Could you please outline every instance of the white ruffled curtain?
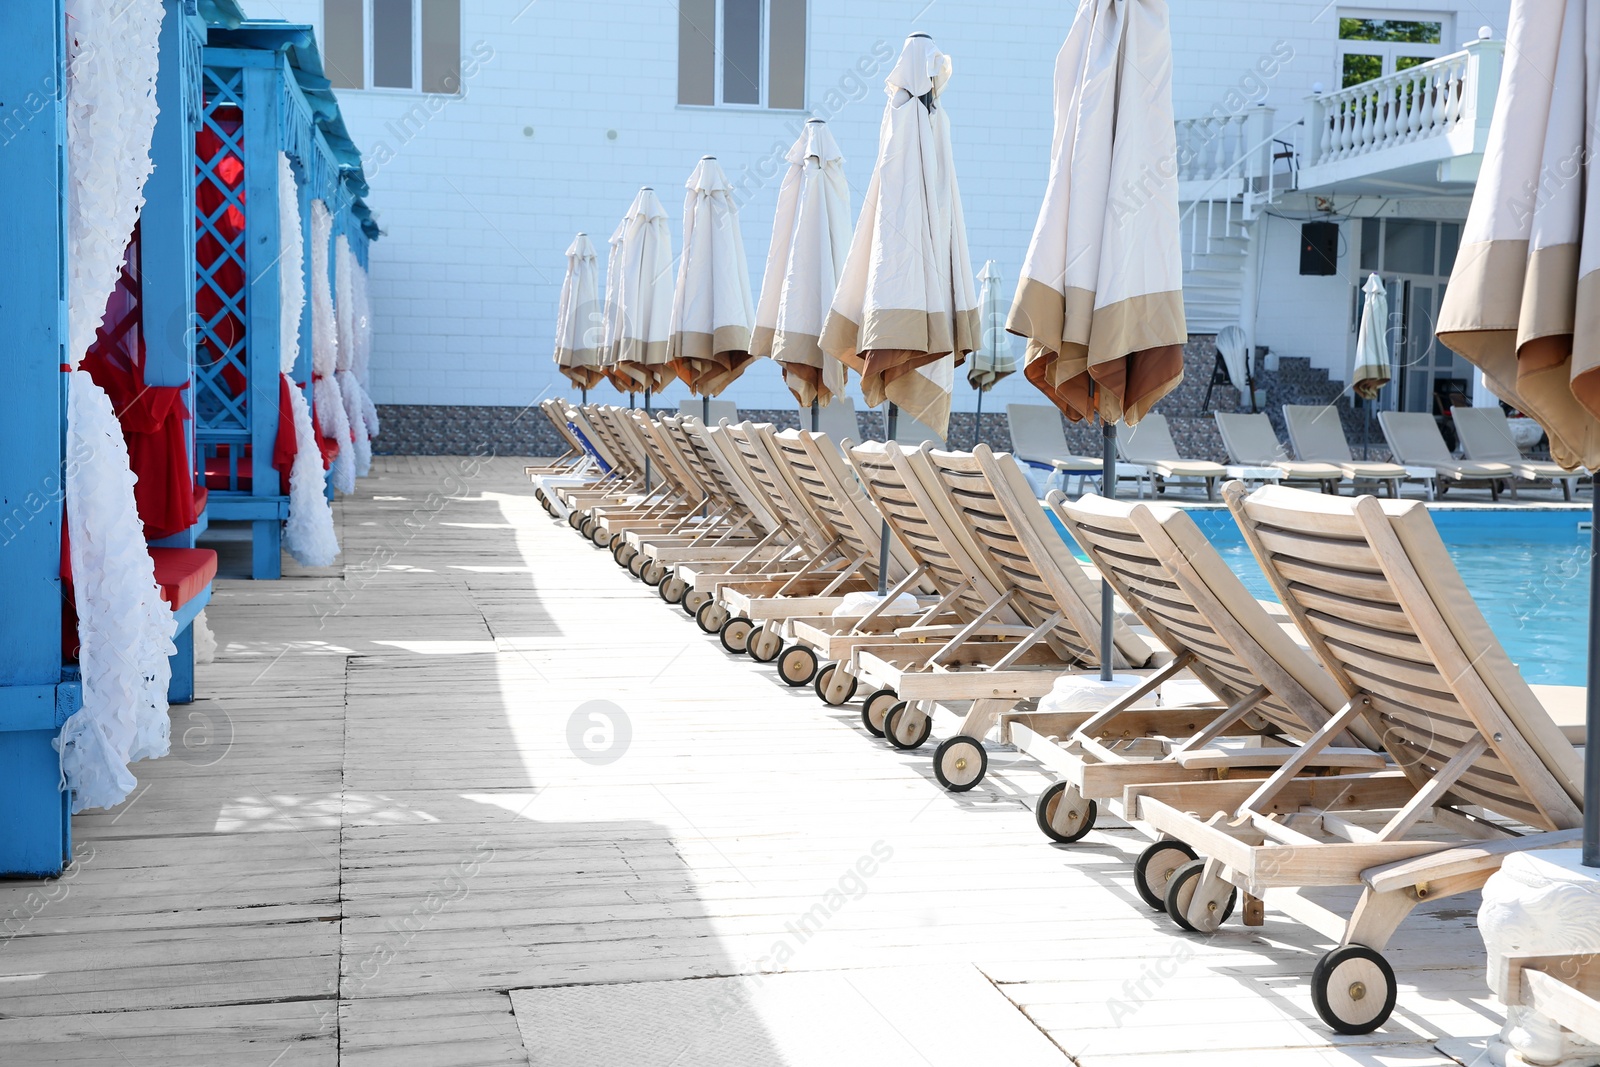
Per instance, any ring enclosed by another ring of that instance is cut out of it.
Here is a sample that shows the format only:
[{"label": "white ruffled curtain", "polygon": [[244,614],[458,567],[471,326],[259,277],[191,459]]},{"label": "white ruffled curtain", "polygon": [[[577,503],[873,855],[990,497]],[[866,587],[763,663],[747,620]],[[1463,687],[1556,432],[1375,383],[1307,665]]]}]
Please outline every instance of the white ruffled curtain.
[{"label": "white ruffled curtain", "polygon": [[281,300],[280,339],[281,371],[288,379],[297,450],[290,474],[289,514],[284,531],[284,545],[302,565],[318,567],[331,565],[339,551],[330,505],[324,493],[324,471],[309,408],[302,390],[294,385],[293,375],[299,352],[299,328],[305,301],[305,281],[302,267],[303,247],[296,181],[287,155],[278,153],[279,186],[279,267]]},{"label": "white ruffled curtain", "polygon": [[57,745],[73,811],[118,805],[137,784],[127,764],[169,752],[168,688],[174,629],[171,612],[160,597],[136,506],[126,444],[109,398],[78,365],[92,342],[118,278],[125,249],[143,204],[143,186],[152,169],[150,146],[157,113],[155,97],[161,0],[66,0],[68,205],[67,234],[68,360],[72,369],[68,383],[65,491],[75,603],[78,616],[83,704],[64,724]]},{"label": "white ruffled curtain", "polygon": [[370,394],[370,359],[373,340],[373,318],[369,295],[369,277],[366,269],[352,255],[354,270],[352,276],[356,313],[355,322],[356,345],[352,361],[352,370],[362,390],[361,396],[363,417],[366,423],[369,438],[375,438],[381,433],[378,413]]},{"label": "white ruffled curtain", "polygon": [[341,235],[336,245],[335,268],[338,334],[336,376],[353,439],[355,476],[369,474],[371,463],[371,444],[364,409],[370,405],[354,369],[358,339],[358,312],[355,296],[355,273],[359,267],[345,237]]},{"label": "white ruffled curtain", "polygon": [[338,379],[337,331],[331,286],[329,255],[332,238],[332,219],[325,202],[319,199],[311,203],[311,276],[313,387],[316,420],[323,436],[335,440],[340,448],[332,460],[331,477],[336,490],[346,494],[354,492],[355,472],[351,430]]}]

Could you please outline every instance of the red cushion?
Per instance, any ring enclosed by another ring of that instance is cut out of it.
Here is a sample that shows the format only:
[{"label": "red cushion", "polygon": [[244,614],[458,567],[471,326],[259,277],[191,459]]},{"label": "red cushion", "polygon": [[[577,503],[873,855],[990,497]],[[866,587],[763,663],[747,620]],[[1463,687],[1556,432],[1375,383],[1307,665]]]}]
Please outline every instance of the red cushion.
[{"label": "red cushion", "polygon": [[154,562],[155,578],[164,599],[173,610],[177,610],[202,592],[217,574],[217,553],[210,549],[172,548],[151,547],[148,551]]},{"label": "red cushion", "polygon": [[[227,457],[208,457],[205,463],[205,488],[223,491],[229,490],[229,462]],[[249,492],[252,488],[253,481],[251,459],[247,453],[240,461],[237,473],[238,491]]]}]

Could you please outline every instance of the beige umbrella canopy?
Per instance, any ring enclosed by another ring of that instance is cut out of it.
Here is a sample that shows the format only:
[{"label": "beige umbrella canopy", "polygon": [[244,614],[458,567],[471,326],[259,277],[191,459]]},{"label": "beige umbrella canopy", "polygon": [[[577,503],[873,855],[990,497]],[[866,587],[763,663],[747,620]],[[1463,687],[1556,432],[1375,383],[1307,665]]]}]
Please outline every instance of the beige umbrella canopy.
[{"label": "beige umbrella canopy", "polygon": [[669,328],[673,298],[671,275],[671,242],[666,213],[654,192],[648,187],[641,189],[624,219],[618,259],[618,279],[616,293],[615,375],[631,383],[629,391],[662,392],[675,376],[668,364]]},{"label": "beige umbrella canopy", "polygon": [[741,375],[753,358],[748,348],[755,319],[748,269],[732,187],[714,157],[703,157],[687,181],[683,223],[683,249],[672,299],[667,356],[669,366],[694,394],[707,398],[716,396]]},{"label": "beige umbrella canopy", "polygon": [[1357,397],[1369,401],[1377,398],[1383,386],[1390,381],[1392,372],[1387,336],[1389,310],[1387,293],[1378,275],[1373,272],[1363,286],[1364,299],[1357,344],[1355,364],[1351,378],[1351,388]]},{"label": "beige umbrella canopy", "polygon": [[607,271],[602,310],[602,320],[599,347],[599,361],[605,378],[621,392],[634,393],[639,385],[620,370],[617,364],[618,341],[620,333],[620,314],[618,310],[621,268],[621,250],[628,221],[626,216],[617,226],[608,242]]},{"label": "beige umbrella canopy", "polygon": [[1175,131],[1171,97],[1171,43],[1164,0],[1084,0],[1056,60],[1055,120],[1049,180],[1008,321],[1008,329],[1028,339],[1025,376],[1074,421],[1098,414],[1104,422],[1135,422],[1182,380],[1185,331],[1179,237]]},{"label": "beige umbrella canopy", "polygon": [[597,266],[595,249],[588,236],[580,231],[566,252],[567,268],[561,291],[558,312],[554,358],[559,370],[580,388],[587,390],[605,379],[594,321],[600,309],[597,303]]},{"label": "beige umbrella canopy", "polygon": [[1585,4],[1580,0],[1512,0],[1504,69],[1478,180],[1438,322],[1437,339],[1480,367],[1492,392],[1539,422],[1547,432],[1552,458],[1567,469],[1600,467],[1600,226],[1600,182],[1583,179],[1596,150],[1595,123],[1600,122],[1599,56],[1585,46]]},{"label": "beige umbrella canopy", "polygon": [[967,378],[970,386],[984,393],[1017,369],[1009,335],[1005,328],[1005,315],[1001,293],[1002,277],[994,262],[987,260],[978,275],[981,331],[979,347],[973,352],[968,363]]},{"label": "beige umbrella canopy", "polygon": [[924,33],[911,35],[886,82],[887,101],[881,126],[879,154],[821,341],[823,350],[859,373],[866,404],[893,403],[944,437],[947,432],[954,369],[977,344],[978,315],[947,115],[941,97],[951,75],[951,62]]},{"label": "beige umbrella canopy", "polygon": [[818,402],[825,404],[844,393],[847,373],[842,362],[824,353],[819,340],[850,246],[849,190],[842,169],[843,159],[824,121],[811,118],[787,155],[789,166],[781,186],[751,345],[752,354],[770,356],[782,366],[786,385],[802,406]]}]

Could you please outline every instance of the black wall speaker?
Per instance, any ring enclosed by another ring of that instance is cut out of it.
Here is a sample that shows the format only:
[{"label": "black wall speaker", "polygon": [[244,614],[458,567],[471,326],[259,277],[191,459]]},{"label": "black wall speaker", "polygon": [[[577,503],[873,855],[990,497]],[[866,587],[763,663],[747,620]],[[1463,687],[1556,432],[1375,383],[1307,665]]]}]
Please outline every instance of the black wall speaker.
[{"label": "black wall speaker", "polygon": [[1336,274],[1339,234],[1338,224],[1329,222],[1309,222],[1302,225],[1302,229],[1299,273],[1303,276],[1324,276]]}]

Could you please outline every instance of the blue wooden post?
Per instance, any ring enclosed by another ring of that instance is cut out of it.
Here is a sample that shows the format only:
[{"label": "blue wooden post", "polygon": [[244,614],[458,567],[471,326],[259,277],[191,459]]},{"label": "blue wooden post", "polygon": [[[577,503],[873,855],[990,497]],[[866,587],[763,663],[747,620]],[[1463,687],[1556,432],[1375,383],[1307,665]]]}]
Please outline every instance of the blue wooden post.
[{"label": "blue wooden post", "polygon": [[[156,89],[159,112],[151,146],[153,169],[145,188],[146,202],[141,213],[140,269],[142,326],[145,337],[145,381],[152,386],[190,386],[184,402],[194,408],[195,311],[194,144],[203,111],[202,64],[205,24],[198,16],[185,14],[183,0],[164,0],[165,15],[160,35],[160,64]],[[170,659],[169,703],[180,704],[194,701],[193,627],[185,625],[174,637],[176,652]],[[151,542],[154,546],[192,548],[207,525],[203,511],[194,527]],[[187,434],[191,470],[197,469],[194,419]]]},{"label": "blue wooden post", "polygon": [[[252,497],[280,500],[278,472],[272,466],[278,421],[276,417],[262,417],[268,412],[277,413],[279,391],[281,290],[277,260],[280,243],[278,146],[282,95],[276,54],[255,51],[243,72],[247,105],[244,119],[245,139],[246,237],[248,270],[247,335],[250,353],[249,391],[251,412]],[[274,579],[281,577],[281,508],[274,508],[254,519],[252,577]]]},{"label": "blue wooden post", "polygon": [[59,758],[51,743],[82,694],[63,657],[61,560],[64,426],[63,411],[66,332],[65,274],[65,149],[63,7],[61,0],[33,0],[20,4],[0,4],[0,38],[6,42],[7,58],[0,66],[0,190],[8,207],[0,215],[0,247],[19,252],[0,274],[0,335],[6,338],[10,356],[0,360],[0,399],[9,409],[0,426],[0,597],[6,608],[0,612],[0,876],[59,875],[71,853],[69,796],[60,786]]}]

